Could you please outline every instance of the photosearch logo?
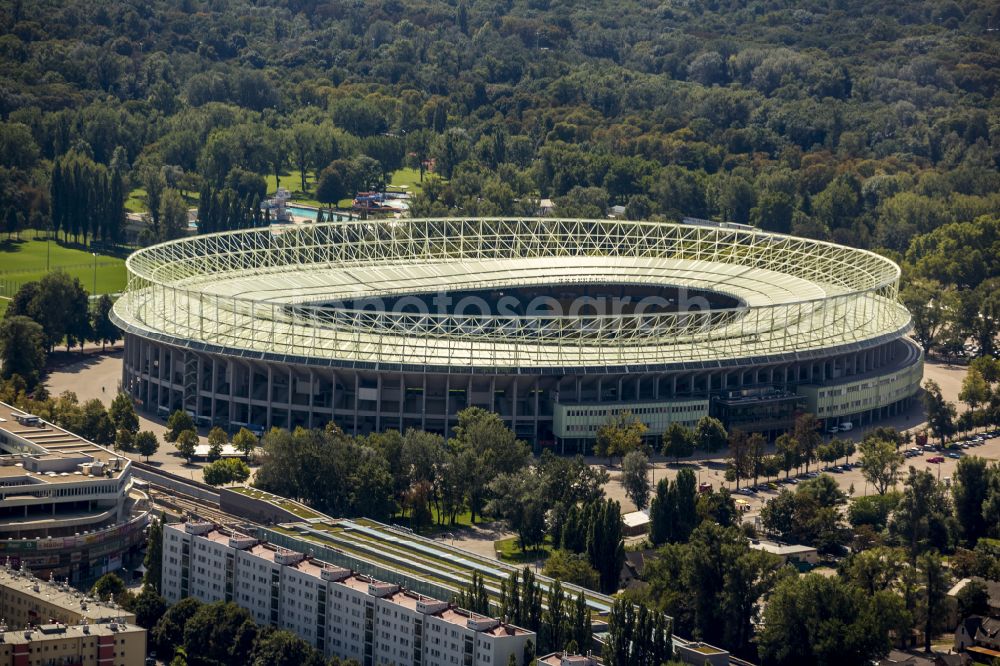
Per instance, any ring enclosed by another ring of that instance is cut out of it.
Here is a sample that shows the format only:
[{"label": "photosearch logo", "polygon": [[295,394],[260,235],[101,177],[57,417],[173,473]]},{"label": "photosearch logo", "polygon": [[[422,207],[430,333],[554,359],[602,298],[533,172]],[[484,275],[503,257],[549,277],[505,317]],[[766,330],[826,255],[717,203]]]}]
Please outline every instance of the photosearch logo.
[{"label": "photosearch logo", "polygon": [[445,290],[422,294],[368,296],[355,299],[343,299],[323,306],[394,328],[414,333],[438,331],[442,334],[485,335],[501,332],[523,337],[571,336],[615,339],[624,333],[648,335],[680,329],[694,332],[710,325],[712,304],[704,292],[689,290],[683,287],[672,288],[668,295],[655,294],[631,295],[561,293],[558,284],[543,293],[536,287],[469,291]]}]

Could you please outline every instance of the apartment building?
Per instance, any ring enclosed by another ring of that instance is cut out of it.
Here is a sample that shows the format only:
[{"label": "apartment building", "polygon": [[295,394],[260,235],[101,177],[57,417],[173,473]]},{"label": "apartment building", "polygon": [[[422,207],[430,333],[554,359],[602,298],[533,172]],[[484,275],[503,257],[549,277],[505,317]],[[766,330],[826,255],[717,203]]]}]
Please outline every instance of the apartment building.
[{"label": "apartment building", "polygon": [[0,639],[0,666],[49,666],[59,664],[110,666],[142,666],[146,655],[146,630],[135,624],[135,616],[112,603],[96,601],[63,583],[40,580],[26,569],[15,570],[6,562],[0,569]]},{"label": "apartment building", "polygon": [[142,666],[145,661],[146,630],[134,624],[109,623],[94,625],[87,624],[75,625],[52,624],[42,625],[25,630],[10,631],[0,624],[0,666],[46,666],[61,665]]},{"label": "apartment building", "polygon": [[163,537],[163,589],[170,604],[190,595],[204,602],[231,601],[247,609],[259,624],[270,624],[294,632],[327,655],[355,659],[365,666],[387,665],[410,666],[506,666],[512,654],[519,665],[525,664],[525,651],[536,643],[533,632],[458,608],[453,605],[319,560],[205,523],[167,524]]}]

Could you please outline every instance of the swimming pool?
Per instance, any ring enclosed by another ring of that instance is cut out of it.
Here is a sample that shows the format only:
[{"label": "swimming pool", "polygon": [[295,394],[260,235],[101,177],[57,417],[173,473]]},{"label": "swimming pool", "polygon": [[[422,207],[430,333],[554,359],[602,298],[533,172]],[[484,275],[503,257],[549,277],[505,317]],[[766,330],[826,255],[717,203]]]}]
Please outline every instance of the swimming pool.
[{"label": "swimming pool", "polygon": [[[313,220],[317,220],[317,209],[291,205],[286,205],[286,210],[292,215],[298,217],[304,217]],[[349,215],[340,213],[333,213],[332,218],[328,210],[324,214],[325,221],[343,221],[351,219]]]}]

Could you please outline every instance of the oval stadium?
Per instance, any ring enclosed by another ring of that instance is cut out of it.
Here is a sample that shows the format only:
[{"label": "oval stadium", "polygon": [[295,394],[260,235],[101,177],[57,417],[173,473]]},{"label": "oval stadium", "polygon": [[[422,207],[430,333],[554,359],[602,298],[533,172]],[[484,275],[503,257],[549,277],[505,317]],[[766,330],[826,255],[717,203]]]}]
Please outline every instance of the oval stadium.
[{"label": "oval stadium", "polygon": [[127,337],[122,383],[146,412],[190,411],[200,424],[231,428],[318,427],[332,420],[351,434],[414,427],[448,435],[459,411],[472,405],[495,411],[526,441],[568,452],[587,451],[598,426],[615,412],[630,410],[658,436],[674,421],[693,426],[704,415],[716,416],[728,427],[774,435],[790,428],[797,413],[813,412],[829,431],[866,424],[903,411],[919,389],[923,359],[919,348],[906,337],[911,317],[897,300],[899,269],[892,261],[868,251],[723,224],[569,219],[448,219],[340,222],[254,229],[186,238],[139,250],[128,259],[129,284],[112,315]]}]

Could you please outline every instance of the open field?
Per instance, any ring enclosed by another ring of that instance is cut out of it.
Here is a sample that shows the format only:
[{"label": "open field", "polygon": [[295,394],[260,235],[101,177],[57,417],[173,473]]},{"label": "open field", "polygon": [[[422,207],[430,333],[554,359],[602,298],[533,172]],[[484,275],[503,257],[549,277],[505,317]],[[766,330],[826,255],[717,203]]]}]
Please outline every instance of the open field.
[{"label": "open field", "polygon": [[[86,290],[99,294],[118,292],[125,288],[127,277],[123,258],[99,253],[96,259],[90,251],[79,246],[67,245],[57,241],[32,240],[10,241],[0,241],[0,296],[12,296],[21,284],[42,278],[48,270],[63,269],[73,277],[78,277]],[[96,266],[96,292],[95,287],[95,262]]]},{"label": "open field", "polygon": [[[149,208],[145,189],[141,187],[137,187],[130,191],[125,202],[125,208],[128,213],[140,213],[147,212]],[[181,192],[183,198],[186,204],[190,207],[197,206],[199,198],[199,192],[195,191],[191,192]]]}]

